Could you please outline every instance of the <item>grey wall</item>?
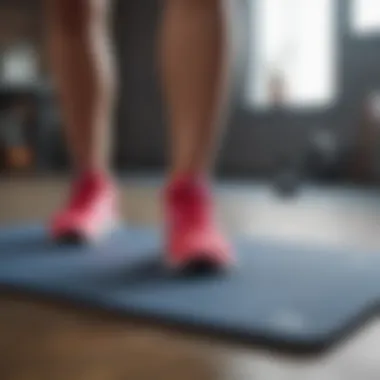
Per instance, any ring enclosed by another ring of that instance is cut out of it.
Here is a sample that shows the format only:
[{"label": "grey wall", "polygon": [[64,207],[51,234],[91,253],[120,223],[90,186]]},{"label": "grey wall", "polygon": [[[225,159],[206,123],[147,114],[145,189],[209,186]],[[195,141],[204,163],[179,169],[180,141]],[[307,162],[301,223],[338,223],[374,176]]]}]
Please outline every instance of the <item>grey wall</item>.
[{"label": "grey wall", "polygon": [[[117,160],[124,168],[151,168],[162,167],[166,162],[165,151],[166,139],[165,124],[165,114],[160,92],[159,75],[156,64],[156,47],[157,33],[159,33],[161,1],[141,0],[137,2],[119,1],[115,6],[115,36],[117,48],[120,80],[120,98],[117,115],[117,131],[116,135],[117,151]],[[248,37],[246,20],[241,18],[239,23],[235,25],[232,31],[232,48],[234,53],[233,68],[232,72],[233,82],[231,93],[230,119],[235,119],[244,81],[246,45],[245,39]],[[229,119],[226,140],[234,144],[223,150],[223,162],[227,156],[225,152],[231,152],[240,144],[239,140],[233,140],[234,133],[231,127],[232,123]],[[233,8],[234,14],[237,12],[245,18],[244,4],[242,0]]]},{"label": "grey wall", "polygon": [[149,0],[129,1],[119,0],[115,8],[115,35],[119,58],[120,98],[117,115],[117,132],[116,139],[118,158],[122,165],[129,167],[139,166],[162,165],[164,158],[164,121],[156,67],[155,48],[155,40],[158,27],[159,15],[159,2]]},{"label": "grey wall", "polygon": [[[234,83],[230,117],[218,168],[223,172],[247,174],[252,176],[267,175],[285,153],[295,157],[301,154],[309,135],[314,127],[327,126],[336,132],[344,144],[354,144],[357,113],[362,98],[369,89],[380,84],[380,51],[378,39],[357,41],[348,31],[348,9],[350,1],[338,0],[339,7],[337,27],[340,45],[338,55],[340,92],[336,103],[331,109],[315,112],[304,110],[297,113],[282,111],[266,113],[256,113],[244,106],[242,96],[246,73],[248,39],[252,35],[246,9],[248,0],[234,0],[235,22],[233,29],[234,50],[236,59],[233,69]],[[159,22],[160,2],[151,0],[141,0],[134,2],[120,0],[117,5],[115,34],[119,53],[121,93],[118,117],[117,141],[118,145],[118,159],[125,168],[161,168],[165,161],[165,123],[155,62],[155,40]]]}]

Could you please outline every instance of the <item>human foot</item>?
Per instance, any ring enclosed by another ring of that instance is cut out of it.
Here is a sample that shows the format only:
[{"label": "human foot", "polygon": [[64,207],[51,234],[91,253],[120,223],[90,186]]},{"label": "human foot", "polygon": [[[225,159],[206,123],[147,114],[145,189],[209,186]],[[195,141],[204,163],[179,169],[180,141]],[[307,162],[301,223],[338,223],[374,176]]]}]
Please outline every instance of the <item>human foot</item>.
[{"label": "human foot", "polygon": [[167,263],[169,267],[180,270],[203,268],[218,269],[225,269],[232,263],[233,259],[231,249],[225,237],[217,225],[214,219],[214,211],[212,195],[208,187],[204,182],[185,178],[174,181],[167,186],[164,195],[164,203],[166,223]]},{"label": "human foot", "polygon": [[71,191],[68,202],[52,219],[50,227],[52,237],[58,241],[78,243],[98,241],[114,228],[117,223],[118,217],[117,209],[116,190],[111,180],[106,176],[99,174],[86,174],[75,181],[72,185]]}]

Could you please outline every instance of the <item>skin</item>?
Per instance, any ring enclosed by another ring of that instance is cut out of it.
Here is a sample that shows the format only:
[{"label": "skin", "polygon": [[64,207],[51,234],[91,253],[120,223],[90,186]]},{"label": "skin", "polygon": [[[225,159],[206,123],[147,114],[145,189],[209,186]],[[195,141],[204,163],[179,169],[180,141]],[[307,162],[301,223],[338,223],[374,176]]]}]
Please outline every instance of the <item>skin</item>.
[{"label": "skin", "polygon": [[[224,104],[226,91],[227,51],[225,5],[222,0],[164,0],[162,25],[159,35],[159,62],[162,75],[163,92],[166,100],[169,125],[170,145],[170,157],[169,178],[185,174],[206,175],[211,172],[221,125],[221,110]],[[46,0],[47,6],[51,67],[60,99],[68,145],[74,170],[78,173],[95,170],[108,171],[111,145],[110,136],[114,102],[116,92],[114,63],[109,34],[109,23],[112,0]]]}]

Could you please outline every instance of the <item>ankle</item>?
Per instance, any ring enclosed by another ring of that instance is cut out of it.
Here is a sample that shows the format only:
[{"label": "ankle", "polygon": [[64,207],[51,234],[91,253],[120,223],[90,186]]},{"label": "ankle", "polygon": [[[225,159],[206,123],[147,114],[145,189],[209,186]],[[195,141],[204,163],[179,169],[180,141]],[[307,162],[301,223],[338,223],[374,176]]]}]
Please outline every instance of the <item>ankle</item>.
[{"label": "ankle", "polygon": [[183,173],[174,173],[168,176],[166,187],[167,191],[178,189],[203,188],[209,187],[210,180],[207,176],[203,174],[181,172]]},{"label": "ankle", "polygon": [[83,181],[88,181],[97,183],[99,182],[103,183],[107,183],[112,182],[112,175],[107,170],[99,169],[83,169],[85,170],[80,170],[74,173],[74,177],[76,180]]}]

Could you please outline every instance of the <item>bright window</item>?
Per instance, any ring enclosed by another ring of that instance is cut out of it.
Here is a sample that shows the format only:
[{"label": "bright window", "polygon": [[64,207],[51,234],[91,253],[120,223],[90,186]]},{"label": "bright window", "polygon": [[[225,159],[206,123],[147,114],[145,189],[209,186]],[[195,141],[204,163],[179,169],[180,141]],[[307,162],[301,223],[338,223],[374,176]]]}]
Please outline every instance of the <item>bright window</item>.
[{"label": "bright window", "polygon": [[380,5],[379,1],[373,0],[354,0],[352,3],[351,13],[351,17],[353,29],[355,33],[360,34],[365,34],[380,33]]},{"label": "bright window", "polygon": [[272,105],[274,83],[282,95],[282,104],[288,107],[321,107],[329,105],[335,98],[336,83],[335,79],[336,59],[336,35],[335,0],[251,0],[251,17],[254,35],[252,41],[250,63],[250,78],[247,88],[247,96],[249,103],[257,108],[266,108]]}]

